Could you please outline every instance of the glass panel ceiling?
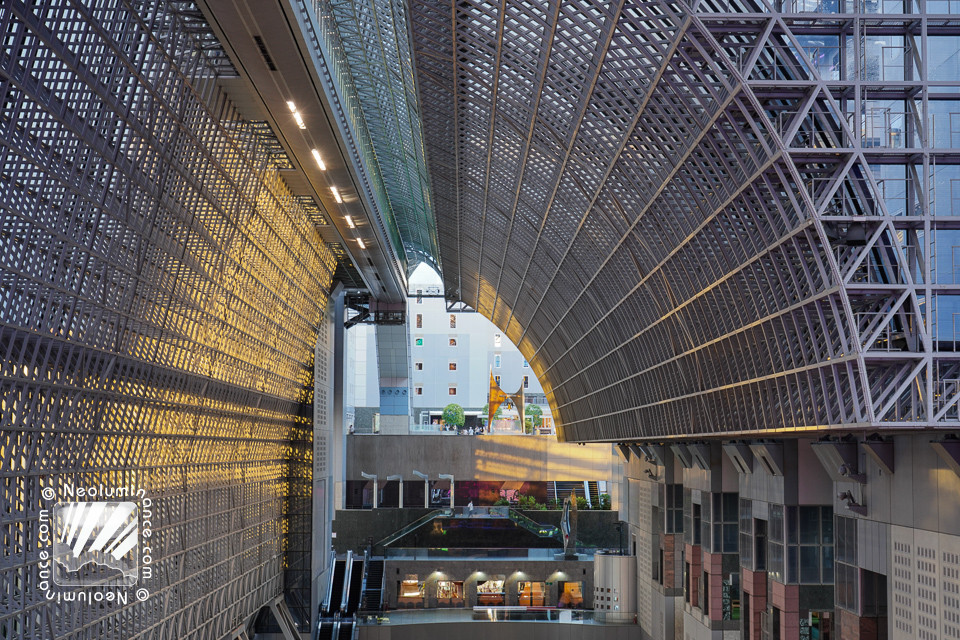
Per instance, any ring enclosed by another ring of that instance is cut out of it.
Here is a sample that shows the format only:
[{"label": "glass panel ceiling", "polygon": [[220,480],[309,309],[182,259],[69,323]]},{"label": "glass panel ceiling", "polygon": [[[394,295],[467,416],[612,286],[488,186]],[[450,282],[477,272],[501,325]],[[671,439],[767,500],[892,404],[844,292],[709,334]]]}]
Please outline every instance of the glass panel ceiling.
[{"label": "glass panel ceiling", "polygon": [[320,18],[332,18],[337,34],[325,34],[338,40],[350,76],[349,80],[372,144],[373,160],[378,166],[407,261],[408,273],[423,261],[439,271],[439,253],[429,180],[424,155],[422,135],[404,3],[390,0],[320,0],[314,3]]}]

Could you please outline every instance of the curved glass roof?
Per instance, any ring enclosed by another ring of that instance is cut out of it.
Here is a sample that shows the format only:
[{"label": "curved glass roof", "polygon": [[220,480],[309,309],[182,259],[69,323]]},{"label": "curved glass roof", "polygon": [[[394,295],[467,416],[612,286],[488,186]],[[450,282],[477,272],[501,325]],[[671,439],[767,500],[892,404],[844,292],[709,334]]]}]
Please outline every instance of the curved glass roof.
[{"label": "curved glass roof", "polygon": [[321,13],[332,15],[349,68],[353,86],[383,179],[392,212],[392,221],[398,229],[408,274],[422,261],[439,270],[439,253],[428,173],[426,167],[405,7],[402,1],[380,0],[321,0],[315,4]]}]

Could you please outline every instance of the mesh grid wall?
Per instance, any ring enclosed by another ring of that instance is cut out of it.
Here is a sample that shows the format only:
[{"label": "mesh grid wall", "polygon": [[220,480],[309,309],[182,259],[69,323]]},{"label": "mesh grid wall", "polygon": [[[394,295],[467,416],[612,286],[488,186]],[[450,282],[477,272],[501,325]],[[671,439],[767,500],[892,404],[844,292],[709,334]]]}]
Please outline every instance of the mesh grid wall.
[{"label": "mesh grid wall", "polygon": [[[237,134],[246,128],[216,85],[217,77],[234,72],[192,3],[108,1],[84,4],[63,0],[40,3],[4,2],[0,10],[0,478],[0,638],[222,638],[284,589],[284,567],[296,581],[309,566],[309,541],[303,541],[312,459],[312,354],[335,263],[304,209],[277,174],[274,153],[257,136]],[[145,582],[151,597],[125,605],[45,602],[38,586],[38,516],[45,487],[60,491],[67,485],[140,487],[153,499],[153,577]],[[287,555],[285,536],[292,533],[296,555]]]},{"label": "mesh grid wall", "polygon": [[958,228],[960,194],[959,135],[946,121],[960,122],[960,8],[949,2],[799,0],[695,0],[691,2],[413,0],[410,11],[423,122],[446,289],[491,319],[520,347],[545,388],[564,440],[620,440],[692,435],[726,435],[928,425],[954,429],[960,422]]}]

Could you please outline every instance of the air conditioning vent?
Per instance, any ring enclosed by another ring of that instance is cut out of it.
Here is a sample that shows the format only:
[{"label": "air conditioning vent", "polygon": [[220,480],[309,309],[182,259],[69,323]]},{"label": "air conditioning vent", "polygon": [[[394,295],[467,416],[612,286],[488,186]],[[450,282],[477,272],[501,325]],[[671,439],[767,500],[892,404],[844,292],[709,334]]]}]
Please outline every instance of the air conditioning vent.
[{"label": "air conditioning vent", "polygon": [[272,58],[267,49],[263,40],[260,36],[256,35],[252,37],[256,43],[261,54],[268,68],[272,71],[277,71],[277,68]]}]

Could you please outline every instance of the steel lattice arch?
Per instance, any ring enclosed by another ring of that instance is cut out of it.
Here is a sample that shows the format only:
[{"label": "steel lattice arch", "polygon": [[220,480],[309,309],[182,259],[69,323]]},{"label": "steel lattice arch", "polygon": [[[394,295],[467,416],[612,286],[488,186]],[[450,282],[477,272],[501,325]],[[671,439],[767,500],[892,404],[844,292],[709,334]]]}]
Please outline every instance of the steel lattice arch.
[{"label": "steel lattice arch", "polygon": [[960,291],[956,262],[960,133],[948,123],[960,120],[957,50],[960,20],[950,2],[928,3],[925,15],[912,0],[870,2],[710,0],[695,2],[479,1],[413,0],[411,10],[414,50],[446,287],[498,324],[526,355],[547,391],[566,441],[619,440],[885,427],[958,425],[957,295]]},{"label": "steel lattice arch", "polygon": [[[236,73],[196,8],[189,2],[4,3],[0,11],[0,194],[0,513],[0,638],[222,638],[286,589],[296,594],[310,565],[309,503],[311,470],[313,353],[336,262],[301,203],[289,191],[257,126],[240,118],[216,83]],[[66,485],[140,487],[153,499],[153,576],[147,601],[94,606],[81,602],[47,602],[39,586],[38,521],[42,489],[60,490]]]}]

